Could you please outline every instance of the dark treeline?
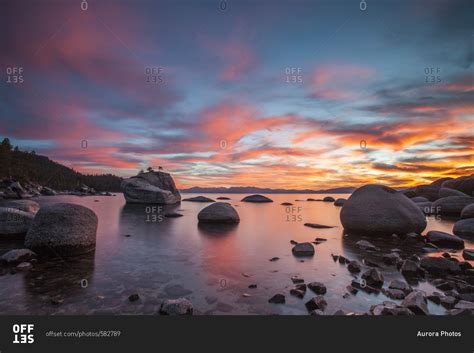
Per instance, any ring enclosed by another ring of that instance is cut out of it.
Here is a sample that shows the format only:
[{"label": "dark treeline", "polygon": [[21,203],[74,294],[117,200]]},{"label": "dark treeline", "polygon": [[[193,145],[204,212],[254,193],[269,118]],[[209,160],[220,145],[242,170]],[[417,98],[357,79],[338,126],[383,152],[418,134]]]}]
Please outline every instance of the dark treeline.
[{"label": "dark treeline", "polygon": [[4,138],[0,145],[0,179],[10,179],[21,183],[32,182],[58,190],[74,190],[84,184],[99,191],[120,191],[121,178],[111,174],[95,175],[85,175],[65,166],[50,160],[47,156],[36,155],[35,151],[28,152],[19,150],[18,147],[13,148],[8,138]]}]

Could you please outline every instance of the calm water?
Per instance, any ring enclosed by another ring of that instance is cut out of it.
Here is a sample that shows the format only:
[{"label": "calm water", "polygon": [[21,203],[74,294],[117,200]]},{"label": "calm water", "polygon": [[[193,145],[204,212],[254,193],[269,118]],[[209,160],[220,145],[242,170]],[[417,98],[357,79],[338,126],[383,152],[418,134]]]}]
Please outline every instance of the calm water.
[{"label": "calm water", "polygon": [[[127,206],[122,195],[118,193],[116,197],[87,197],[65,196],[35,198],[41,205],[66,201],[90,207],[99,217],[96,250],[94,254],[65,262],[61,260],[36,265],[33,271],[26,273],[8,274],[0,277],[0,312],[6,314],[156,314],[163,299],[184,296],[191,300],[197,313],[206,314],[307,314],[304,303],[314,295],[308,290],[303,301],[288,294],[293,285],[290,278],[298,274],[307,282],[318,281],[327,285],[328,292],[325,296],[328,303],[327,313],[331,314],[338,309],[353,311],[367,311],[372,304],[390,300],[382,294],[371,295],[361,292],[344,300],[345,287],[354,279],[345,266],[332,261],[332,253],[360,261],[366,254],[353,245],[354,241],[344,237],[339,220],[340,209],[331,203],[317,202],[295,202],[309,198],[321,198],[328,195],[268,195],[275,203],[259,204],[239,202],[245,195],[204,195],[212,198],[228,196],[240,215],[240,225],[221,230],[198,227],[197,213],[209,204],[186,202],[161,210],[148,209],[144,206]],[[302,259],[292,256],[290,240],[312,241],[318,236],[329,240],[315,247],[315,257]],[[439,230],[451,232],[453,222],[430,219],[427,230]],[[269,304],[267,299],[279,292],[286,294],[286,305]],[[383,271],[387,283],[392,279],[401,278],[394,266]],[[302,226],[306,222],[336,226],[331,229],[314,229]],[[185,216],[180,218],[163,218],[163,213],[177,210]],[[21,243],[1,243],[2,252],[10,248],[21,247]],[[140,301],[130,303],[127,296],[136,293],[140,295]],[[427,282],[416,285],[430,293],[434,290]],[[431,313],[444,313],[443,308],[430,304]],[[375,243],[387,249],[395,248],[398,244],[390,242],[386,244]],[[293,202],[293,207],[281,206],[280,202]],[[257,284],[257,289],[248,289],[249,284]],[[280,261],[270,262],[271,257],[279,257]],[[349,195],[331,195],[337,198]]]}]

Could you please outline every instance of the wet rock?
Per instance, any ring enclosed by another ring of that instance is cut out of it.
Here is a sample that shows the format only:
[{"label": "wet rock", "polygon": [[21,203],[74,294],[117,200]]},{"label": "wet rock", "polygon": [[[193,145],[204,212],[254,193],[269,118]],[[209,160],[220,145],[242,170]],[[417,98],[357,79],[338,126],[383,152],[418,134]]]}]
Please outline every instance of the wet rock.
[{"label": "wet rock", "polygon": [[323,297],[319,295],[311,299],[307,302],[305,304],[306,307],[309,313],[315,310],[319,310],[324,311],[327,306],[327,302],[326,301]]},{"label": "wet rock", "polygon": [[442,294],[437,292],[432,292],[434,293],[428,296],[427,295],[427,300],[428,300],[438,305],[440,305],[441,301]]},{"label": "wet rock", "polygon": [[240,201],[244,202],[263,203],[267,203],[272,202],[274,201],[265,196],[256,194],[257,195],[250,195],[245,197]]},{"label": "wet rock", "polygon": [[304,279],[297,276],[292,276],[291,279],[292,282],[296,284],[304,283]]},{"label": "wet rock", "polygon": [[464,207],[461,213],[461,218],[463,219],[474,218],[474,203],[472,204],[470,204]]},{"label": "wet rock", "polygon": [[422,232],[426,226],[426,220],[425,216],[415,203],[402,194],[391,188],[380,185],[365,185],[354,192],[347,201],[341,211],[340,215],[341,223],[347,231],[362,234],[379,234],[387,236],[394,234],[406,234],[412,232]]},{"label": "wet rock", "polygon": [[281,258],[277,257],[272,257],[274,258],[269,259],[269,261],[274,262],[279,260]]},{"label": "wet rock", "polygon": [[11,208],[19,210],[25,212],[29,213],[36,214],[40,207],[39,204],[33,201],[29,200],[5,200],[0,202],[0,207],[3,208]]},{"label": "wet rock", "polygon": [[353,295],[356,295],[358,293],[358,289],[353,287],[354,286],[349,285],[345,287],[347,288],[346,289],[348,292],[349,293]]},{"label": "wet rock", "polygon": [[369,267],[373,267],[378,268],[381,267],[376,263],[368,259],[364,258],[363,257],[362,262],[363,264]]},{"label": "wet rock", "polygon": [[0,207],[0,235],[21,235],[27,233],[30,226],[34,217],[34,213],[25,212],[15,208],[10,208]]},{"label": "wet rock", "polygon": [[441,257],[432,257],[426,256],[421,259],[420,266],[422,268],[431,274],[436,275],[445,275],[450,273],[453,274],[459,273],[461,270],[459,264]]},{"label": "wet rock", "polygon": [[356,245],[361,249],[367,251],[376,251],[380,250],[379,248],[373,245],[373,244],[366,240],[360,240],[356,242]]},{"label": "wet rock", "polygon": [[61,203],[43,206],[37,213],[25,238],[25,246],[39,254],[46,254],[56,256],[71,256],[86,253],[94,250],[95,248],[98,219],[95,213],[86,207],[74,204]]},{"label": "wet rock", "polygon": [[362,277],[366,282],[368,285],[376,288],[380,288],[382,287],[384,282],[384,278],[382,274],[376,269],[373,268],[363,273]]},{"label": "wet rock", "polygon": [[458,301],[454,307],[456,309],[463,309],[474,310],[474,302],[467,301],[463,300]]},{"label": "wet rock", "polygon": [[412,289],[406,282],[398,280],[392,280],[388,288],[390,289],[394,289],[403,291],[405,294],[411,292],[412,290]]},{"label": "wet rock", "polygon": [[308,284],[307,287],[316,294],[323,295],[327,292],[327,288],[326,287],[323,283],[319,282],[312,282]]},{"label": "wet rock", "polygon": [[134,302],[140,299],[139,295],[135,293],[133,294],[131,294],[128,298],[128,299],[130,302]]},{"label": "wet rock", "polygon": [[390,289],[384,289],[383,292],[385,295],[392,299],[399,300],[404,299],[406,295],[404,291],[397,289],[392,289],[388,288]]},{"label": "wet rock", "polygon": [[445,187],[455,189],[460,191],[468,195],[473,195],[474,191],[474,175],[469,175],[471,176],[465,176],[454,179],[448,180],[444,182],[443,181],[442,187]]},{"label": "wet rock", "polygon": [[305,223],[304,226],[310,227],[312,228],[321,229],[334,228],[333,226],[321,225],[322,224],[310,223]]},{"label": "wet rock", "polygon": [[437,214],[449,216],[459,216],[464,208],[468,205],[474,203],[474,197],[464,196],[447,196],[449,197],[444,197],[437,200],[432,205],[434,209],[436,209]]},{"label": "wet rock", "polygon": [[388,301],[384,301],[382,304],[372,305],[370,308],[370,313],[375,316],[381,316],[379,315],[390,316],[409,316],[414,315],[412,311],[409,309],[392,302]]},{"label": "wet rock", "polygon": [[440,303],[444,308],[449,309],[453,309],[458,301],[459,300],[454,297],[450,296],[444,296],[440,297]]},{"label": "wet rock", "polygon": [[311,243],[307,242],[303,243],[299,243],[295,245],[292,249],[292,252],[294,256],[313,256],[314,254],[314,247]]},{"label": "wet rock", "polygon": [[334,262],[337,262],[339,258],[339,256],[337,255],[331,254],[331,256]]},{"label": "wet rock", "polygon": [[281,204],[281,205],[288,206],[292,206],[293,204],[289,202],[284,202],[282,203]]},{"label": "wet rock", "polygon": [[200,211],[198,215],[198,219],[200,223],[211,223],[232,224],[236,224],[240,222],[240,218],[237,212],[230,204],[222,202],[216,202],[206,207]]},{"label": "wet rock", "polygon": [[171,212],[169,213],[165,213],[165,215],[164,216],[168,218],[175,218],[182,217],[183,215],[179,213],[175,212]]},{"label": "wet rock", "polygon": [[298,243],[298,242],[294,240],[290,240],[290,243],[294,245],[297,245]]},{"label": "wet rock", "polygon": [[361,272],[361,267],[358,261],[356,260],[352,260],[354,261],[349,262],[348,267],[347,267],[349,272],[353,273],[357,273]]},{"label": "wet rock", "polygon": [[455,189],[448,188],[444,187],[441,187],[439,191],[439,197],[442,198],[452,196],[461,196],[465,197],[470,195],[468,195]]},{"label": "wet rock", "polygon": [[35,258],[36,258],[37,254],[32,251],[28,249],[13,249],[4,254],[0,257],[0,262],[9,265],[15,265],[21,263],[21,262],[30,261]]},{"label": "wet rock", "polygon": [[177,299],[168,299],[163,302],[159,311],[160,315],[168,315],[172,316],[181,315],[193,315],[193,307],[191,303],[188,299],[184,298],[179,298]]},{"label": "wet rock", "polygon": [[418,291],[414,291],[409,294],[406,297],[403,301],[401,305],[406,308],[410,309],[410,311],[411,311],[417,315],[429,315],[429,313],[427,305],[427,301],[426,297],[422,292]]},{"label": "wet rock", "polygon": [[474,249],[465,249],[462,254],[464,259],[467,260],[474,260]]},{"label": "wet rock", "polygon": [[393,252],[389,254],[384,254],[382,257],[382,261],[387,265],[395,265],[399,263],[402,259],[399,253],[397,252]]},{"label": "wet rock", "polygon": [[457,236],[447,233],[439,231],[429,231],[426,236],[427,240],[438,247],[453,249],[464,249],[464,241]]},{"label": "wet rock", "polygon": [[453,228],[453,233],[458,236],[462,237],[473,238],[474,236],[474,218],[470,218],[466,219],[463,219],[456,222]]},{"label": "wet rock", "polygon": [[335,202],[335,199],[332,197],[328,196],[323,198],[323,202]]},{"label": "wet rock", "polygon": [[283,294],[277,293],[279,294],[276,294],[268,300],[269,303],[280,304],[284,304],[286,302],[285,297]]},{"label": "wet rock", "polygon": [[297,297],[301,299],[304,297],[306,292],[295,288],[290,290],[290,294]]},{"label": "wet rock", "polygon": [[160,204],[174,204],[180,202],[181,198],[180,194],[176,187],[173,179],[169,173],[152,171],[150,172],[142,173],[122,181],[121,186],[123,193],[127,203]]},{"label": "wet rock", "polygon": [[335,206],[341,207],[345,204],[347,200],[343,198],[338,198],[334,203]]},{"label": "wet rock", "polygon": [[400,270],[403,276],[411,278],[419,276],[423,273],[418,264],[418,263],[412,260],[406,259],[403,263]]},{"label": "wet rock", "polygon": [[345,257],[341,255],[339,255],[338,258],[338,262],[341,264],[347,264],[351,261]]}]

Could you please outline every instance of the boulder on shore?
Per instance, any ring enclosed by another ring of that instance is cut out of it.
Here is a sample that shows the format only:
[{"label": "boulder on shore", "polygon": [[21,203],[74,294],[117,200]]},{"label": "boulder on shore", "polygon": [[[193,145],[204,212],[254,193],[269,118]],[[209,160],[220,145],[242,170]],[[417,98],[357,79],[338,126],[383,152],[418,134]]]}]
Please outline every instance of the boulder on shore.
[{"label": "boulder on shore", "polygon": [[356,190],[345,203],[341,211],[340,216],[341,223],[348,232],[352,232],[360,234],[377,234],[389,236],[393,234],[397,234],[401,235],[413,232],[421,233],[425,228],[427,223],[425,216],[418,206],[404,195],[391,188],[382,185],[368,184]]},{"label": "boulder on shore", "polygon": [[453,231],[454,234],[461,237],[465,237],[474,238],[474,218],[470,218],[466,219],[463,219],[458,221],[454,224]]},{"label": "boulder on shore", "polygon": [[123,193],[127,203],[160,204],[174,204],[180,202],[181,198],[180,194],[176,187],[173,179],[170,174],[160,171],[152,171],[150,172],[142,173],[122,181],[121,186]]},{"label": "boulder on shore", "polygon": [[58,256],[71,256],[85,253],[95,250],[96,234],[98,223],[98,219],[95,213],[90,209],[80,205],[64,203],[43,206],[37,213],[25,238],[25,246],[39,254]]},{"label": "boulder on shore", "polygon": [[263,203],[269,203],[274,201],[265,196],[257,194],[254,195],[250,195],[245,197],[240,201],[244,202]]},{"label": "boulder on shore", "polygon": [[450,196],[442,198],[437,200],[432,204],[432,208],[434,209],[437,214],[449,216],[460,216],[463,209],[468,205],[474,203],[474,197],[464,196]]},{"label": "boulder on shore", "polygon": [[198,217],[199,222],[206,223],[214,223],[235,224],[241,222],[238,214],[234,207],[232,207],[229,203],[221,202],[216,202],[206,207],[199,212]]},{"label": "boulder on shore", "polygon": [[473,175],[460,177],[455,179],[445,181],[442,186],[445,187],[458,190],[470,196],[474,196],[474,173]]},{"label": "boulder on shore", "polygon": [[34,214],[29,212],[25,212],[15,208],[7,207],[0,207],[0,235],[21,235],[26,234],[34,218]]},{"label": "boulder on shore", "polygon": [[464,249],[464,241],[460,238],[458,236],[443,232],[439,231],[429,231],[426,236],[427,241],[437,246],[437,247],[453,249]]}]

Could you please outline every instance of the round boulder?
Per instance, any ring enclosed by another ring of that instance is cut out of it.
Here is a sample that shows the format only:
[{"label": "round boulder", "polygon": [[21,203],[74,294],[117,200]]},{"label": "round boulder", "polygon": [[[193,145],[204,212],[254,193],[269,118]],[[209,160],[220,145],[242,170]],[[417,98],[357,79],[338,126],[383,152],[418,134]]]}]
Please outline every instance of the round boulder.
[{"label": "round boulder", "polygon": [[335,199],[332,197],[328,196],[323,198],[323,202],[335,202]]},{"label": "round boulder", "polygon": [[442,198],[452,196],[465,196],[463,197],[470,196],[460,191],[454,189],[443,187],[439,189],[439,197]]},{"label": "round boulder", "polygon": [[95,250],[96,234],[98,223],[98,219],[95,213],[86,207],[74,204],[63,203],[59,203],[42,207],[37,213],[25,238],[25,246],[34,251],[41,254],[58,256],[71,256],[85,253]]},{"label": "round boulder", "polygon": [[447,196],[449,197],[444,197],[437,200],[432,204],[433,209],[435,209],[437,214],[449,216],[459,216],[464,208],[468,205],[474,203],[474,197],[464,196]]},{"label": "round boulder", "polygon": [[335,206],[342,207],[345,203],[347,200],[343,198],[338,198],[334,203]]},{"label": "round boulder", "polygon": [[474,218],[474,203],[472,204],[470,204],[463,208],[462,212],[461,213],[461,218],[463,219]]},{"label": "round boulder", "polygon": [[274,201],[265,196],[256,194],[257,195],[250,195],[245,197],[240,201],[244,202],[263,203],[267,203],[272,202]]},{"label": "round boulder", "polygon": [[313,256],[314,254],[314,248],[312,244],[308,242],[304,242],[306,243],[299,243],[295,245],[292,249],[292,251],[293,255],[298,256]]},{"label": "round boulder", "polygon": [[198,215],[198,219],[200,223],[211,223],[234,224],[239,223],[240,219],[238,214],[234,207],[233,207],[228,203],[220,202],[216,202],[206,207],[200,211]]},{"label": "round boulder", "polygon": [[474,237],[474,218],[470,218],[468,219],[463,219],[455,223],[453,229],[453,233],[458,236],[463,237]]},{"label": "round boulder", "polygon": [[25,212],[15,208],[7,207],[0,207],[0,235],[21,235],[26,234],[34,218],[34,214],[29,212]]},{"label": "round boulder", "polygon": [[460,238],[458,236],[443,232],[439,231],[429,231],[426,236],[427,241],[437,246],[442,248],[457,249],[464,249],[464,241]]},{"label": "round boulder", "polygon": [[381,185],[370,184],[362,187],[356,190],[345,203],[341,211],[340,216],[341,223],[347,231],[362,234],[377,234],[390,236],[395,233],[400,235],[412,232],[421,233],[425,228],[427,223],[425,216],[418,206],[404,195],[389,187]]}]

